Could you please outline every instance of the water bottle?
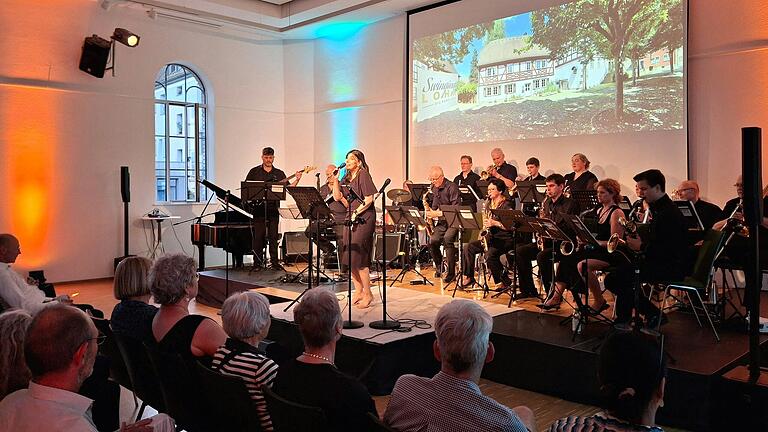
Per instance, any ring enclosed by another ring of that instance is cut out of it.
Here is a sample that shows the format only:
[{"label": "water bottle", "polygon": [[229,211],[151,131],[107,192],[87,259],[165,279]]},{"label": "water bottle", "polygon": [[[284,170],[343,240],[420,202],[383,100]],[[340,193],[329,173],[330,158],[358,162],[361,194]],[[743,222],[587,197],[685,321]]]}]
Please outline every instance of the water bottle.
[{"label": "water bottle", "polygon": [[582,325],[580,317],[580,313],[578,311],[574,311],[572,315],[572,332],[573,332],[577,334],[581,334],[583,325]]}]

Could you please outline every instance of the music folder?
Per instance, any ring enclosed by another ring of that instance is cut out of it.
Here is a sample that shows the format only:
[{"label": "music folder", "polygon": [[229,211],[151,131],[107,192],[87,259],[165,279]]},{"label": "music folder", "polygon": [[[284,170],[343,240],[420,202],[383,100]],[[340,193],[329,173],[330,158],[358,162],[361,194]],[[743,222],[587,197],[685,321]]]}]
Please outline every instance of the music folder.
[{"label": "music folder", "polygon": [[694,205],[691,201],[683,200],[675,200],[674,203],[678,208],[684,217],[689,231],[703,231],[704,227],[702,222]]}]

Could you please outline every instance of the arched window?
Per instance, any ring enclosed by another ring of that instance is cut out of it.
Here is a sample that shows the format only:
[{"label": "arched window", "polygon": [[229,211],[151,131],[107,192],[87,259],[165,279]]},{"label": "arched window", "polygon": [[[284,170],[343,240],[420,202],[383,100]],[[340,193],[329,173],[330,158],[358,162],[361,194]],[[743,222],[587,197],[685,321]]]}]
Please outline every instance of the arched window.
[{"label": "arched window", "polygon": [[197,181],[207,178],[208,123],[206,90],[200,78],[190,68],[177,64],[168,64],[159,71],[154,84],[155,112],[155,150],[156,202],[199,202],[207,199],[207,189]]}]

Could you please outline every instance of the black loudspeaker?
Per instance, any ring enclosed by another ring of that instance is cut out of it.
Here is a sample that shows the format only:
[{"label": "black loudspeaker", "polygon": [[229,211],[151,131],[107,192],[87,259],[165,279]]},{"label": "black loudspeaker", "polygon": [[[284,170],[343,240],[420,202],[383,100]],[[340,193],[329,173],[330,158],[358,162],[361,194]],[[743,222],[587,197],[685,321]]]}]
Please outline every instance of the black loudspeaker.
[{"label": "black loudspeaker", "polygon": [[108,60],[111,46],[110,42],[96,35],[90,37],[86,37],[83,46],[79,65],[79,69],[89,74],[98,78],[103,78]]},{"label": "black loudspeaker", "polygon": [[[397,257],[400,252],[404,252],[404,248],[405,244],[404,239],[404,234],[400,233],[387,233],[386,238],[387,242],[386,246],[387,262],[391,261]],[[382,261],[383,244],[382,239],[382,233],[376,233],[374,239],[374,250],[373,252],[374,260],[378,262]]]},{"label": "black loudspeaker", "polygon": [[122,202],[126,203],[130,202],[130,178],[129,167],[125,166],[121,166],[121,190]]}]

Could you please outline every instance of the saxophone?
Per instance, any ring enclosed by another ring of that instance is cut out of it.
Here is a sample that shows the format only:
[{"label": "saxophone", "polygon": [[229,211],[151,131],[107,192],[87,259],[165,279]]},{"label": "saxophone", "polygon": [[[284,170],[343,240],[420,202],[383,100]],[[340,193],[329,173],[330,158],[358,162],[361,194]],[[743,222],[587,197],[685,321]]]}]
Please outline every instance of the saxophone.
[{"label": "saxophone", "polygon": [[[490,232],[489,228],[485,228],[479,233],[479,237],[483,248],[484,253],[488,253],[488,237]],[[490,209],[493,203],[489,197],[485,202],[482,217],[483,227],[487,219],[491,218]]]},{"label": "saxophone", "polygon": [[427,197],[427,193],[424,193],[422,197],[423,204],[425,211],[424,217],[426,222],[425,227],[425,228],[427,235],[431,237],[433,233],[432,219],[428,218],[427,216],[427,212],[432,211],[428,203]]}]

